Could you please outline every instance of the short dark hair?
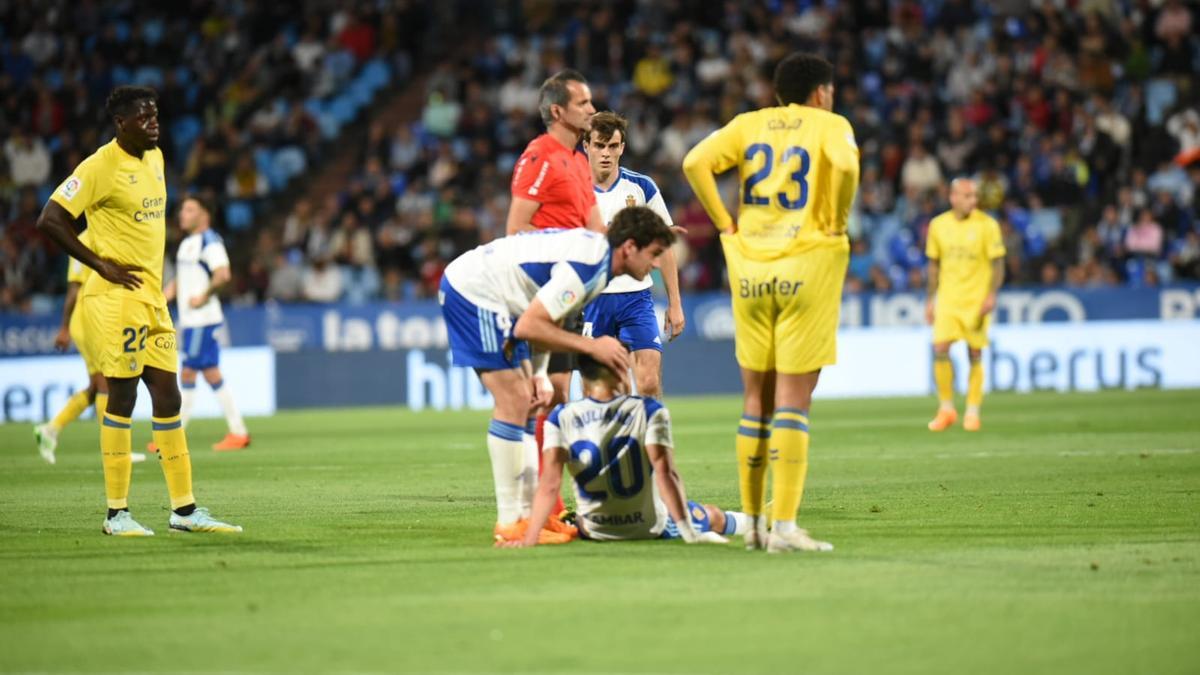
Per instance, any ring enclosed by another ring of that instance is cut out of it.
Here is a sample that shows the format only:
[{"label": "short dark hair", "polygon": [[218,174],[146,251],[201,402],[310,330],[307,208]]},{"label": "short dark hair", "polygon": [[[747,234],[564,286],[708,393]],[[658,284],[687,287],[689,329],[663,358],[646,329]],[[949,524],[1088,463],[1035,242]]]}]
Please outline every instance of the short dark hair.
[{"label": "short dark hair", "polygon": [[570,100],[570,93],[567,87],[569,82],[576,82],[587,85],[587,79],[577,71],[570,69],[564,69],[544,81],[539,91],[539,112],[544,123],[548,128],[554,121],[551,110],[552,105],[566,106]]},{"label": "short dark hair", "polygon": [[786,57],[777,65],[774,73],[773,84],[779,100],[785,105],[795,103],[804,104],[819,86],[834,83],[834,68],[830,62],[815,54],[803,52],[795,52]]},{"label": "short dark hair", "polygon": [[[612,370],[602,363],[596,360],[591,355],[580,353],[577,359],[577,367],[583,380],[597,380],[602,378],[607,375],[615,375]],[[628,351],[628,345],[626,345],[626,351]]]},{"label": "short dark hair", "polygon": [[621,132],[621,143],[627,142],[627,135],[628,121],[619,114],[611,111],[605,111],[594,114],[591,121],[592,125],[589,133],[588,140],[594,140],[604,142],[611,140],[616,132]]},{"label": "short dark hair", "polygon": [[192,192],[184,195],[180,202],[181,206],[185,202],[189,200],[195,201],[209,216],[211,221],[216,213],[213,202],[210,197],[204,194]]},{"label": "short dark hair", "polygon": [[644,248],[656,241],[666,246],[672,245],[676,239],[675,233],[656,212],[645,206],[630,206],[617,212],[607,230],[607,238],[611,247],[615,248],[620,246],[627,240],[633,240],[638,249]]},{"label": "short dark hair", "polygon": [[124,116],[130,114],[134,106],[139,102],[145,100],[158,101],[158,95],[156,91],[149,87],[123,85],[115,88],[110,94],[106,101],[105,108],[109,117]]}]

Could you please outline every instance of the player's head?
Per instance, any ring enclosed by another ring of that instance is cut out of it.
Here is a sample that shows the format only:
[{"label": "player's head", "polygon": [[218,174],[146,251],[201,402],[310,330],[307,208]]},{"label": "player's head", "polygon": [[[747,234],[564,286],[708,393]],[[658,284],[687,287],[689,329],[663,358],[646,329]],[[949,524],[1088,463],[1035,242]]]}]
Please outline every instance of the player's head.
[{"label": "player's head", "polygon": [[607,237],[612,250],[614,274],[627,274],[638,280],[644,279],[659,263],[661,255],[674,243],[676,236],[674,232],[656,212],[646,206],[632,206],[620,210],[614,217],[607,230]]},{"label": "player's head", "polygon": [[559,124],[581,137],[590,129],[591,119],[596,112],[592,102],[590,89],[584,76],[576,71],[568,69],[559,72],[549,78],[542,84],[539,94],[539,112],[547,129]]},{"label": "player's head", "polygon": [[613,371],[603,364],[586,354],[579,354],[577,364],[585,391],[590,391],[598,385],[607,387],[611,392],[618,392],[622,390],[620,380]]},{"label": "player's head", "polygon": [[116,126],[118,139],[122,146],[132,150],[143,151],[156,147],[159,137],[158,109],[157,102],[158,96],[155,90],[148,87],[132,86],[118,86],[110,94],[105,105],[106,111]]},{"label": "player's head", "polygon": [[784,105],[801,104],[832,111],[834,88],[834,69],[832,63],[821,57],[807,52],[795,52],[784,58],[775,68],[773,83],[777,98]]},{"label": "player's head", "polygon": [[585,146],[593,175],[597,182],[606,182],[618,167],[620,158],[624,153],[628,124],[627,120],[615,112],[607,111],[596,113],[591,120],[591,129],[585,136]]},{"label": "player's head", "polygon": [[192,193],[185,196],[181,203],[179,214],[179,223],[182,230],[189,233],[209,227],[211,223],[212,206],[204,196]]},{"label": "player's head", "polygon": [[977,188],[975,181],[964,176],[951,181],[949,198],[952,209],[960,218],[964,218],[975,209],[978,201]]}]

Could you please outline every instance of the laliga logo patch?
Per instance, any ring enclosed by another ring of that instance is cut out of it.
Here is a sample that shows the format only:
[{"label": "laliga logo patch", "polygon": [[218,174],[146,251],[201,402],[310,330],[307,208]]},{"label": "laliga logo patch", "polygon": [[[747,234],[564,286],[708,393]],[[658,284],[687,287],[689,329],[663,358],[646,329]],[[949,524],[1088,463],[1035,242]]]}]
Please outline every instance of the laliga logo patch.
[{"label": "laliga logo patch", "polygon": [[82,185],[82,180],[76,176],[72,176],[60,187],[60,192],[66,199],[71,200],[78,192]]},{"label": "laliga logo patch", "polygon": [[574,303],[577,297],[576,293],[574,291],[567,289],[561,294],[560,299],[563,304],[569,305]]}]

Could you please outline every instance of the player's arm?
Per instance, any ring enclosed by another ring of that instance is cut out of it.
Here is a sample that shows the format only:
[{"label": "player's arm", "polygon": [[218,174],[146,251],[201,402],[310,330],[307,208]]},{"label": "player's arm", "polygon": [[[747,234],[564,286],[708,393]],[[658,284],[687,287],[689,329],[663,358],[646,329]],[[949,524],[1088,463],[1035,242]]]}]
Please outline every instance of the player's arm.
[{"label": "player's arm", "polygon": [[925,316],[927,323],[932,324],[934,320],[934,312],[936,296],[938,290],[939,284],[940,265],[937,258],[929,258],[927,269],[927,297],[925,311]]},{"label": "player's arm", "polygon": [[926,323],[933,324],[937,292],[939,287],[940,265],[940,245],[938,219],[934,219],[928,229],[925,255],[928,261],[927,270],[927,295],[925,311]]},{"label": "player's arm", "polygon": [[[664,329],[670,342],[683,332],[686,321],[682,308],[677,261],[673,249],[669,247],[662,255],[660,269],[668,299],[668,306],[664,322]],[[660,192],[655,185],[656,194],[646,204],[654,211],[670,226],[674,226],[672,219]]]},{"label": "player's arm", "polygon": [[593,204],[589,211],[586,225],[586,229],[600,233],[606,233],[607,227],[602,218],[598,204]]},{"label": "player's arm", "polygon": [[74,281],[70,281],[67,286],[65,300],[61,319],[60,328],[55,339],[55,347],[60,351],[64,351],[69,347],[70,341],[69,324],[76,305],[81,283]]},{"label": "player's arm", "polygon": [[525,537],[521,544],[525,547],[537,546],[539,534],[549,520],[560,492],[567,451],[561,447],[550,447],[548,444],[543,453],[543,463],[537,491],[535,496]]},{"label": "player's arm", "polygon": [[851,124],[844,118],[839,118],[839,123],[833,127],[832,137],[826,138],[821,150],[831,166],[831,172],[829,186],[835,211],[833,217],[838,232],[845,232],[851,210],[858,186],[860,174],[860,155]]},{"label": "player's arm", "polygon": [[212,270],[211,277],[208,285],[204,292],[190,299],[190,303],[193,308],[197,308],[202,306],[224,286],[231,280],[231,272],[228,264]]},{"label": "player's arm", "polygon": [[990,260],[992,277],[991,284],[980,310],[980,318],[985,317],[995,309],[997,298],[997,294],[1004,281],[1005,275],[1005,264],[1006,251],[998,223],[991,221],[988,228],[988,256]]},{"label": "player's arm", "polygon": [[514,195],[511,202],[506,223],[506,235],[512,235],[518,233],[537,229],[530,221],[542,203],[530,199],[519,197]]},{"label": "player's arm", "polygon": [[55,243],[70,256],[96,271],[103,279],[131,290],[141,287],[141,279],[133,272],[140,271],[141,267],[125,265],[100,257],[80,240],[73,225],[74,217],[61,205],[52,199],[45,205],[36,225],[37,229]]},{"label": "player's arm", "polygon": [[716,180],[716,175],[724,172],[736,165],[740,154],[738,135],[735,128],[736,120],[721,129],[715,131],[695,146],[685,157],[683,163],[683,172],[694,192],[717,229],[723,232],[736,232],[736,223],[726,208],[720,194]]},{"label": "player's arm", "polygon": [[662,499],[683,540],[688,543],[728,543],[725,538],[714,532],[697,533],[694,529],[687,505],[687,500],[682,480],[676,468],[671,447],[655,443],[647,443],[646,451],[652,465],[655,481]]}]

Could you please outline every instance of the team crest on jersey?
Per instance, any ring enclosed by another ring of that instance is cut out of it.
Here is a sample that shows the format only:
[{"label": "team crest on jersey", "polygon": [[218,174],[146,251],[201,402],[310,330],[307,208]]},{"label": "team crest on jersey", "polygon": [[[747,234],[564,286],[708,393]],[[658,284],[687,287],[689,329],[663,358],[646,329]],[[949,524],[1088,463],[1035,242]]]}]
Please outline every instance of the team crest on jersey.
[{"label": "team crest on jersey", "polygon": [[135,372],[137,369],[137,362],[136,358],[131,358],[129,364],[129,368],[131,372]]},{"label": "team crest on jersey", "polygon": [[68,200],[72,200],[82,186],[82,180],[76,176],[70,176],[60,189],[60,194]]},{"label": "team crest on jersey", "polygon": [[627,207],[631,207],[636,206],[636,198],[632,194],[626,195],[625,202]]},{"label": "team crest on jersey", "polygon": [[706,512],[703,507],[697,505],[692,508],[692,518],[696,520],[702,520],[707,516]]},{"label": "team crest on jersey", "polygon": [[131,174],[128,176],[129,182],[131,185],[137,183],[135,174]]}]

